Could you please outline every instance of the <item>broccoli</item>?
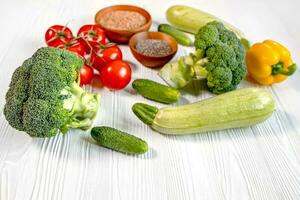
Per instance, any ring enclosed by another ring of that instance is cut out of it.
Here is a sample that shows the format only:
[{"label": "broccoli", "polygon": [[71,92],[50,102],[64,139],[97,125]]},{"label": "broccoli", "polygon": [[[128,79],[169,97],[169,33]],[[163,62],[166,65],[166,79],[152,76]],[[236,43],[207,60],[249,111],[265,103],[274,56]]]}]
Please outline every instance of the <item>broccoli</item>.
[{"label": "broccoli", "polygon": [[85,130],[90,128],[98,110],[100,97],[99,95],[89,93],[80,87],[77,81],[77,75],[83,64],[83,60],[73,53],[60,49],[43,47],[36,51],[34,55],[25,61],[21,66],[17,68],[13,74],[6,97],[6,103],[4,107],[4,114],[10,125],[18,130],[26,132],[31,136],[40,137],[48,137],[56,135],[60,131],[64,133],[71,128],[76,128]]},{"label": "broccoli", "polygon": [[208,23],[199,30],[195,37],[195,45],[196,51],[186,56],[181,56],[177,62],[167,64],[160,70],[159,75],[170,85],[176,88],[182,88],[195,79],[206,78],[207,87],[213,93],[218,94],[234,90],[240,82],[245,76],[246,72],[245,59],[245,50],[243,45],[235,33],[225,28],[221,22],[214,21]]}]

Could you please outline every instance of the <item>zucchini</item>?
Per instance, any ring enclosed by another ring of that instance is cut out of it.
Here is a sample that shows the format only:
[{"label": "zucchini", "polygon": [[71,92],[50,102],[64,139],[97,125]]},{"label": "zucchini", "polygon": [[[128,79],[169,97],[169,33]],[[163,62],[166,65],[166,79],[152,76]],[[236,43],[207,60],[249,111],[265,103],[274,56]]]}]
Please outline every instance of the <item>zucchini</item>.
[{"label": "zucchini", "polygon": [[193,43],[189,36],[183,32],[175,28],[168,24],[160,24],[158,27],[158,31],[161,32],[163,32],[171,36],[180,44],[186,46],[192,46],[193,44]]},{"label": "zucchini", "polygon": [[91,133],[92,138],[100,145],[107,148],[121,152],[129,154],[142,154],[148,151],[148,147],[147,143],[143,140],[139,138],[129,134],[110,127],[100,126],[102,127],[96,127],[92,128]]},{"label": "zucchini", "polygon": [[208,22],[215,21],[221,21],[225,26],[227,28],[235,33],[241,40],[241,38],[245,38],[244,33],[242,33],[239,29],[228,23],[210,14],[200,10],[187,6],[180,5],[176,5],[169,8],[168,9],[166,13],[166,16],[169,23],[179,29],[190,33],[196,34],[200,28],[207,24]]},{"label": "zucchini", "polygon": [[144,97],[151,100],[163,103],[174,103],[178,101],[180,97],[180,93],[177,89],[167,86],[161,84],[147,79],[137,79],[133,81],[132,86],[136,91]]},{"label": "zucchini", "polygon": [[168,134],[182,135],[187,134],[221,130],[225,129],[250,126],[264,121],[271,116],[275,108],[275,101],[272,95],[268,92],[262,89],[254,88],[247,88],[234,91],[219,95],[215,97],[200,101],[191,104],[174,107],[169,107],[158,109],[156,107],[145,104],[137,103],[133,105],[132,109],[135,114],[141,121],[150,126],[155,130],[161,133]]}]

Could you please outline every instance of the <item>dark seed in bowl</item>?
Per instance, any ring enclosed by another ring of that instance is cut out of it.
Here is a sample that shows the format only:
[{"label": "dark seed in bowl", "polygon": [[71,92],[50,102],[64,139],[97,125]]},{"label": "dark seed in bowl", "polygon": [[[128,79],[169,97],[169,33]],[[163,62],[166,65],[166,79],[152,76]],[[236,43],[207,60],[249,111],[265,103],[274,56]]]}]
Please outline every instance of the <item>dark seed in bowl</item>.
[{"label": "dark seed in bowl", "polygon": [[152,39],[146,39],[144,40],[139,40],[136,45],[136,50],[140,53],[147,56],[165,56],[171,53],[172,49],[171,48],[166,42],[162,40]]}]

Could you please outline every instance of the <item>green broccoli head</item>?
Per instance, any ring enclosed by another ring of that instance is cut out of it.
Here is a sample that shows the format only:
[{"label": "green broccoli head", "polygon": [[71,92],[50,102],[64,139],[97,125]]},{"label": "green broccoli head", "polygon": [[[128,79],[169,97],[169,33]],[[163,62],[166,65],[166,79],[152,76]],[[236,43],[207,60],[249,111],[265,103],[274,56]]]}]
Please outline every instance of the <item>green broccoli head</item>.
[{"label": "green broccoli head", "polygon": [[29,81],[32,59],[27,59],[29,60],[24,61],[23,65],[16,69],[13,74],[12,77],[8,92],[6,94],[6,103],[4,109],[4,115],[5,113],[6,118],[13,126],[15,128],[19,130],[23,130],[23,103],[28,99]]},{"label": "green broccoli head", "polygon": [[[209,61],[202,66],[207,70],[207,85],[209,89],[214,93],[221,93],[236,89],[237,86],[240,82],[246,75],[245,56],[245,50],[240,40],[235,33],[225,28],[221,22],[213,21],[201,28],[195,37],[195,48],[205,52],[204,55],[207,59]],[[221,68],[225,68],[222,71]]]},{"label": "green broccoli head", "polygon": [[[83,60],[76,55],[65,50],[50,48],[40,48],[33,56],[25,61],[13,74],[6,97],[6,103],[4,109],[4,114],[10,125],[18,130],[27,132],[29,135],[39,137],[48,137],[56,135],[59,130],[65,132],[74,127],[73,125],[76,121],[76,128],[85,129],[90,127],[98,109],[99,97],[98,95],[91,94],[80,88],[76,81],[76,77],[83,64]],[[90,104],[87,103],[87,97]]]},{"label": "green broccoli head", "polygon": [[167,64],[160,70],[159,75],[170,85],[177,88],[181,88],[188,84],[192,80],[200,78],[206,78],[208,89],[212,92],[217,94],[222,93],[236,89],[237,86],[244,77],[246,73],[245,58],[245,50],[241,42],[235,33],[225,28],[221,22],[213,21],[200,28],[198,32],[195,36],[195,42],[196,52],[186,56],[182,56],[177,62]]}]

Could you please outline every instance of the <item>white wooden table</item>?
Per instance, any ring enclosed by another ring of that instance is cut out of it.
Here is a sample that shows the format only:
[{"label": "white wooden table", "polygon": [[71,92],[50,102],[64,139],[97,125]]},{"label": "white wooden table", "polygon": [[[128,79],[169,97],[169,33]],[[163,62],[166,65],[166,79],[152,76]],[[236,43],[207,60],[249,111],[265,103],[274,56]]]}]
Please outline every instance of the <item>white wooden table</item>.
[{"label": "white wooden table", "polygon": [[[25,133],[16,131],[8,125],[3,115],[4,98],[13,71],[17,67],[38,48],[44,45],[44,33],[48,27],[54,24],[68,24],[76,32],[82,24],[93,23],[94,15],[101,8],[114,4],[127,3],[142,6],[151,13],[154,21],[153,30],[158,22],[165,22],[165,9],[174,4],[186,4],[203,9],[231,22],[244,31],[251,41],[260,41],[270,38],[282,43],[290,49],[294,57],[295,62],[300,63],[300,0],[254,0],[250,1],[230,0],[180,0],[176,1],[158,0],[146,1],[86,0],[1,0],[0,13],[0,172],[0,200],[25,200],[34,199],[45,200],[76,199],[89,200],[93,199],[110,200],[180,200],[225,199],[231,200],[260,199],[276,200],[289,199],[300,199],[300,95],[299,72],[282,84],[264,88],[274,94],[277,100],[277,110],[267,122],[253,127],[180,137],[160,135],[141,123],[131,111],[132,104],[139,101],[163,106],[146,100],[133,93],[130,84],[125,90],[113,92],[103,89],[94,91],[102,94],[100,112],[94,124],[99,125],[108,125],[129,132],[146,140],[150,147],[149,153],[139,156],[129,156],[99,147],[92,143],[89,132],[72,131],[67,134],[45,139],[31,138]],[[161,82],[155,71],[145,68],[134,59],[126,46],[122,46],[124,57],[133,63],[133,78],[150,78]],[[208,92],[203,91],[198,94],[185,94],[184,99],[179,104],[196,101],[211,96]],[[259,86],[244,81],[240,87],[258,87]],[[177,56],[187,51],[181,47]],[[195,84],[195,91],[199,88]]]}]

